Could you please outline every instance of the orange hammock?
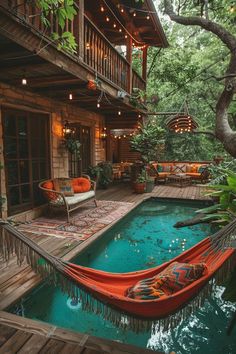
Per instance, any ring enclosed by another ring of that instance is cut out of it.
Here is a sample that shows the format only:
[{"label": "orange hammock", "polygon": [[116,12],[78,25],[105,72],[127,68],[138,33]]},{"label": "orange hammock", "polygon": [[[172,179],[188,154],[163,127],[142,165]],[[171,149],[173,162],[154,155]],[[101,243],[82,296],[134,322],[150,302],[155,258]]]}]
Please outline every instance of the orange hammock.
[{"label": "orange hammock", "polygon": [[[81,300],[84,309],[92,310],[97,313],[101,313],[112,322],[120,325],[122,321],[130,328],[137,331],[148,327],[157,320],[162,319],[177,312],[196,297],[214,275],[223,266],[222,271],[228,273],[234,251],[234,248],[228,248],[229,241],[236,230],[236,219],[211,237],[206,238],[193,247],[183,253],[170,261],[156,267],[150,269],[122,274],[110,273],[81,266],[68,262],[63,261],[49,254],[27,237],[7,223],[1,222],[2,235],[0,243],[0,249],[4,259],[8,261],[10,254],[16,253],[19,262],[22,263],[25,258],[35,271],[43,276],[48,278],[56,285],[58,285],[73,298]],[[143,300],[133,299],[126,296],[126,290],[141,280],[153,277],[162,271],[174,261],[182,263],[192,263],[192,264],[204,262],[207,267],[207,272],[198,279],[171,295],[152,300]],[[200,305],[203,296],[197,298],[196,307]],[[145,320],[150,325],[144,326]],[[193,303],[191,305],[193,309]]]}]

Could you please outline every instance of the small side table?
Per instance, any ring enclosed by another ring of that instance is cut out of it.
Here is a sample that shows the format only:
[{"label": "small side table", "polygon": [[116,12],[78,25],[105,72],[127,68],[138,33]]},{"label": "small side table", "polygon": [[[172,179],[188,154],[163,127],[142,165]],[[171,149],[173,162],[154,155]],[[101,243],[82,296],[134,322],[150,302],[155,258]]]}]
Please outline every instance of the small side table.
[{"label": "small side table", "polygon": [[186,186],[191,185],[191,177],[184,174],[177,174],[175,175],[169,175],[167,181],[170,185],[171,184],[181,187],[181,188]]}]

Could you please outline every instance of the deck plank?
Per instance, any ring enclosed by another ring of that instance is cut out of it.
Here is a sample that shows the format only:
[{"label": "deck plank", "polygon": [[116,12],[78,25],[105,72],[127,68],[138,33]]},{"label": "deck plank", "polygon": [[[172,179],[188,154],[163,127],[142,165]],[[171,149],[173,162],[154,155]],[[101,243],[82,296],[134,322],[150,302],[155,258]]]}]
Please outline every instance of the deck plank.
[{"label": "deck plank", "polygon": [[32,335],[31,333],[23,331],[17,331],[1,346],[0,350],[0,354],[13,353],[15,353],[19,351],[19,350],[24,344]]},{"label": "deck plank", "polygon": [[39,335],[33,334],[29,339],[18,352],[17,354],[38,354],[48,341],[48,338],[44,337]]},{"label": "deck plank", "polygon": [[8,327],[5,326],[0,324],[0,346],[1,346],[17,331],[14,328]]}]

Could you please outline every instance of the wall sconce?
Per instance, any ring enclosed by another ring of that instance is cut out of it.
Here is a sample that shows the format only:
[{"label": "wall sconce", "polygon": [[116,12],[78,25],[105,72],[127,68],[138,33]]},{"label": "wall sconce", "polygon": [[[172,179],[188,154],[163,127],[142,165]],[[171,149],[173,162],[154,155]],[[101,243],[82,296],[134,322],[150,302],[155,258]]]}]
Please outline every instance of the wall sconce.
[{"label": "wall sconce", "polygon": [[71,127],[69,122],[66,120],[63,126],[62,130],[64,139],[66,139],[71,136],[71,134],[75,133],[74,132],[74,129],[71,128],[73,127]]},{"label": "wall sconce", "polygon": [[106,127],[104,127],[101,132],[100,134],[100,138],[103,140],[105,140],[107,138],[107,134]]}]

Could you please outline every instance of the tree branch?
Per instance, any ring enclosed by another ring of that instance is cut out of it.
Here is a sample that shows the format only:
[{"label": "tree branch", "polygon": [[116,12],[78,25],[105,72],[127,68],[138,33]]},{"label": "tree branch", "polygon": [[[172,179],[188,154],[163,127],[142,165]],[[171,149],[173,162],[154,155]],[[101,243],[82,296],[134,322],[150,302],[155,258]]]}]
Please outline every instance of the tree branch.
[{"label": "tree branch", "polygon": [[210,20],[195,16],[183,17],[185,16],[179,16],[175,13],[173,8],[172,1],[168,0],[164,0],[165,12],[174,22],[187,26],[189,25],[198,26],[199,26],[211,32],[220,38],[224,44],[228,47],[231,52],[236,50],[236,38],[228,31],[222,26]]},{"label": "tree branch", "polygon": [[[228,118],[228,110],[233,98],[234,93],[236,90],[236,82],[235,78],[236,68],[236,37],[221,25],[207,19],[195,16],[183,17],[185,16],[178,16],[174,11],[171,0],[164,0],[165,11],[174,22],[187,26],[198,26],[214,34],[227,46],[230,51],[231,56],[227,71],[226,70],[225,77],[224,88],[218,99],[216,106],[216,121],[215,134],[210,133],[213,136],[220,140],[226,151],[236,158],[236,132],[230,126]],[[200,133],[208,134],[210,132],[202,132]]]}]

